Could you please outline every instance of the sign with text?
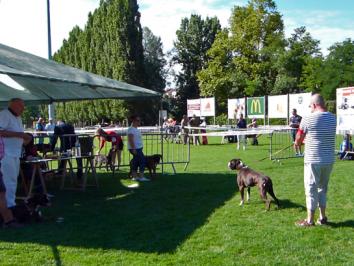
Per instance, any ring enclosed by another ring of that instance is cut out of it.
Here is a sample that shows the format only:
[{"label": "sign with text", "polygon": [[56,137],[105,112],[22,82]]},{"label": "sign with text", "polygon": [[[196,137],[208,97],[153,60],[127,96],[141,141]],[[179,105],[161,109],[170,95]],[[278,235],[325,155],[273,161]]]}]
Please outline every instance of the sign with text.
[{"label": "sign with text", "polygon": [[287,118],[288,116],[288,95],[278,95],[274,96],[268,96],[268,118]]},{"label": "sign with text", "polygon": [[239,98],[237,99],[228,99],[228,119],[239,119],[241,112],[245,118],[245,98]]},{"label": "sign with text", "polygon": [[264,96],[262,97],[253,97],[247,98],[247,117],[252,118],[264,118],[265,116],[265,98]]},{"label": "sign with text", "polygon": [[337,130],[354,130],[354,87],[349,87],[345,88],[338,88],[336,91],[336,101],[337,109],[336,107],[337,119]]},{"label": "sign with text", "polygon": [[191,100],[187,100],[187,115],[188,117],[192,117],[193,115],[200,116],[200,99],[195,99]]},{"label": "sign with text", "polygon": [[200,115],[205,117],[208,116],[215,116],[215,98],[213,97],[209,98],[201,98],[200,101]]},{"label": "sign with text", "polygon": [[303,117],[309,115],[311,112],[310,104],[311,100],[311,93],[301,93],[297,94],[289,94],[289,111],[291,115],[293,109],[295,109],[297,110],[297,114]]}]

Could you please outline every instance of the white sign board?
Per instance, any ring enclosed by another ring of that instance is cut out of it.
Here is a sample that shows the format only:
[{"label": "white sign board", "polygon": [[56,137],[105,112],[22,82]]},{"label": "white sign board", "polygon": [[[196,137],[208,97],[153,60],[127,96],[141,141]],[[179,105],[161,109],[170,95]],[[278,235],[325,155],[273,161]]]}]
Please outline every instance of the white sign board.
[{"label": "white sign board", "polygon": [[339,88],[336,90],[337,120],[337,130],[354,130],[354,87],[349,87],[347,88]]},{"label": "white sign board", "polygon": [[237,99],[228,99],[228,119],[239,119],[241,112],[245,118],[245,98],[239,98]]},{"label": "white sign board", "polygon": [[278,95],[276,96],[268,96],[268,117],[271,118],[287,118],[288,116],[288,95]]},{"label": "white sign board", "polygon": [[201,98],[200,101],[200,115],[205,117],[208,116],[215,116],[215,98],[213,97],[209,98]]},{"label": "white sign board", "polygon": [[201,112],[200,107],[200,99],[195,99],[191,100],[187,100],[187,116],[189,117],[193,117],[191,116],[195,115],[199,117],[200,117]]},{"label": "white sign board", "polygon": [[297,94],[289,94],[289,111],[291,115],[292,110],[295,109],[297,110],[297,114],[303,117],[309,115],[311,112],[310,104],[311,100],[311,93],[301,93]]}]

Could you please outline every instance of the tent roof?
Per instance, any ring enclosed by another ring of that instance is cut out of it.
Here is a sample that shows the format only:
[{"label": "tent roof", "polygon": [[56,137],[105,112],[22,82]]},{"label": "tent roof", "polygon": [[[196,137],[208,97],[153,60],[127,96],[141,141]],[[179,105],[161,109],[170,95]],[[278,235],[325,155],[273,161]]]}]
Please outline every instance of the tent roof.
[{"label": "tent roof", "polygon": [[[136,99],[150,97],[160,97],[159,93],[144,88],[107,78],[49,60],[34,55],[0,44],[0,102],[6,102],[10,99],[16,97],[22,97],[27,103],[46,103],[58,101],[66,101],[92,99],[108,99],[112,98],[121,99]],[[14,81],[21,89],[15,88],[11,85]]]}]

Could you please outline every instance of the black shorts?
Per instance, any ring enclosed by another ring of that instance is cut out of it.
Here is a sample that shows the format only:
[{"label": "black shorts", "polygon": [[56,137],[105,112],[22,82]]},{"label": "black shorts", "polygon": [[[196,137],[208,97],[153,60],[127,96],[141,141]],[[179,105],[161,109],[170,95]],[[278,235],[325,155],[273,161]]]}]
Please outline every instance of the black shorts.
[{"label": "black shorts", "polygon": [[112,148],[114,146],[118,149],[116,150],[121,150],[119,151],[123,150],[124,145],[122,141],[117,144],[112,145]]},{"label": "black shorts", "polygon": [[3,181],[3,176],[1,170],[1,161],[0,164],[0,193],[2,193],[6,192],[6,188]]}]

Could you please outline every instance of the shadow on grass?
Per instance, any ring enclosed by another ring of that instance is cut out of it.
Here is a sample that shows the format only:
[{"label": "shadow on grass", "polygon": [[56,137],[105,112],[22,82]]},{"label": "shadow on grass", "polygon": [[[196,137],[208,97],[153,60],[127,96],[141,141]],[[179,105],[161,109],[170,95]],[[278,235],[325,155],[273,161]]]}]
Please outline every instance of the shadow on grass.
[{"label": "shadow on grass", "polygon": [[305,211],[306,209],[306,207],[302,205],[291,201],[287,199],[279,199],[280,207],[282,209],[302,209],[300,210]]},{"label": "shadow on grass", "polygon": [[339,223],[332,222],[328,222],[328,224],[327,225],[331,227],[336,228],[345,227],[354,228],[354,220],[346,220],[348,221],[338,222]]},{"label": "shadow on grass", "polygon": [[60,256],[57,246],[71,246],[89,248],[127,250],[135,252],[154,252],[161,253],[172,252],[187,239],[197,229],[204,224],[211,214],[233,196],[235,192],[234,174],[227,174],[195,173],[193,174],[180,174],[172,176],[159,176],[156,181],[143,183],[137,188],[130,188],[122,185],[118,178],[114,178],[109,174],[100,174],[100,190],[91,189],[87,192],[57,191],[49,190],[56,195],[51,208],[44,210],[47,220],[41,224],[33,224],[19,230],[10,230],[1,232],[0,241],[20,243],[36,243],[48,245],[52,250],[56,265],[61,265]]}]

